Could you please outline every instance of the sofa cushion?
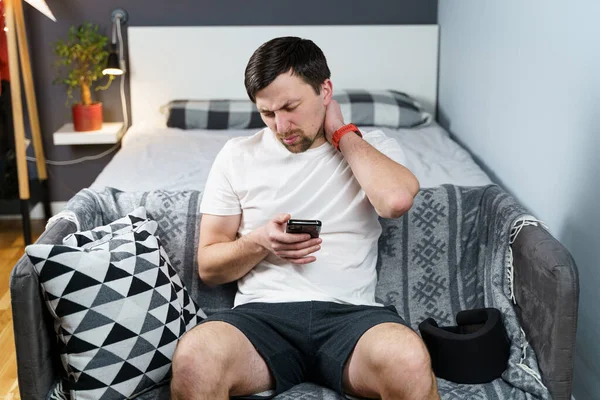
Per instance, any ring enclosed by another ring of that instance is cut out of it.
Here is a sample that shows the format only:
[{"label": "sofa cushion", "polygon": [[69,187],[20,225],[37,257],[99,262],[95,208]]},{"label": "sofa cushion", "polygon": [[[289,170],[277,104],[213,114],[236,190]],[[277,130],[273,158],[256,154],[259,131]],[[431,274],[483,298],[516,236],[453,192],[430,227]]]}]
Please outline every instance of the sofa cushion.
[{"label": "sofa cushion", "polygon": [[[122,219],[102,229],[107,233],[97,240],[83,244],[83,246],[37,244],[26,247],[26,252],[38,275],[47,306],[55,320],[55,330],[58,336],[61,359],[66,375],[62,385],[74,399],[113,399],[130,398],[169,378],[172,357],[178,340],[185,332],[195,326],[205,315],[190,297],[170,262],[156,233],[157,223],[148,219],[138,220],[145,210],[137,210],[126,217],[132,224],[123,224]],[[88,232],[72,236],[80,244],[81,237],[95,237]]]}]

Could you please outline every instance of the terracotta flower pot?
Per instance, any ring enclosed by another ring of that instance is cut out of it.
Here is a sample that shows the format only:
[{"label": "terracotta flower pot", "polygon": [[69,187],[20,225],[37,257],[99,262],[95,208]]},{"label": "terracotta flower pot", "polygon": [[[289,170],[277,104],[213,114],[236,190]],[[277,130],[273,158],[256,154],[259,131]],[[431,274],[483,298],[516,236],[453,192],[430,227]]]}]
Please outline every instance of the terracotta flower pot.
[{"label": "terracotta flower pot", "polygon": [[77,104],[72,107],[73,121],[75,131],[94,131],[102,128],[103,118],[102,110],[103,110],[101,101],[90,105],[85,105]]}]

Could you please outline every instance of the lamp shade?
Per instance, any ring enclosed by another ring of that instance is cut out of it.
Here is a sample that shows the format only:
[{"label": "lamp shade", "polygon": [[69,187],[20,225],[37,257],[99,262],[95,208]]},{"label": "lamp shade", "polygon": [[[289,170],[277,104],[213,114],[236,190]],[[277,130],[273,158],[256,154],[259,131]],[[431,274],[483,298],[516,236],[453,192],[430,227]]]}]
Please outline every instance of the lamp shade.
[{"label": "lamp shade", "polygon": [[52,21],[56,22],[56,18],[54,16],[52,12],[46,3],[45,0],[25,0],[26,2],[46,16],[52,20]]},{"label": "lamp shade", "polygon": [[119,58],[116,52],[112,51],[114,52],[110,52],[107,62],[107,64],[103,71],[104,76],[105,75],[121,75],[124,73],[121,67],[119,62]]}]

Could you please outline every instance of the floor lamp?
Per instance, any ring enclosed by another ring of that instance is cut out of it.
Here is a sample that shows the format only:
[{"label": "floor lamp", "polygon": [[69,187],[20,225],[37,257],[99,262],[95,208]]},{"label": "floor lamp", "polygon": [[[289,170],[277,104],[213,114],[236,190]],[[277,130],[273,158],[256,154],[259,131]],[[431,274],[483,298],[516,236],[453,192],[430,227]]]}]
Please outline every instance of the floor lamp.
[{"label": "floor lamp", "polygon": [[[23,221],[24,240],[27,245],[31,243],[30,211],[29,206],[30,194],[29,177],[26,156],[25,131],[21,91],[21,74],[25,91],[33,146],[36,160],[37,172],[42,192],[45,217],[49,218],[51,214],[47,181],[47,173],[41,135],[27,39],[25,25],[22,0],[5,0],[5,11],[6,31],[9,63],[9,69],[15,145],[19,190],[20,205]],[[27,0],[31,5],[55,21],[54,17],[46,4],[44,0]],[[21,69],[19,71],[19,58]]]}]

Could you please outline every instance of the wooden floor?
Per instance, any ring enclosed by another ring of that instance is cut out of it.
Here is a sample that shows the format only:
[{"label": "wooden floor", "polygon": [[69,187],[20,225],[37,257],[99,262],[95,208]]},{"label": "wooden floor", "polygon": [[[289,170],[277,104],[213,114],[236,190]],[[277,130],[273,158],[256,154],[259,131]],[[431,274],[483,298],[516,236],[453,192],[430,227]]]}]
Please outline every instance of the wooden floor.
[{"label": "wooden floor", "polygon": [[[9,287],[9,277],[13,267],[24,253],[24,244],[21,227],[21,220],[0,220],[0,356],[0,399],[5,400],[20,399],[18,388],[16,362],[12,322]],[[35,242],[44,229],[45,221],[39,220],[32,220],[32,231]]]}]

